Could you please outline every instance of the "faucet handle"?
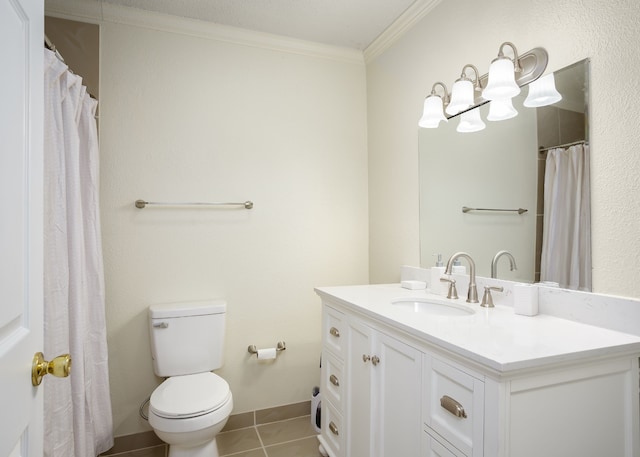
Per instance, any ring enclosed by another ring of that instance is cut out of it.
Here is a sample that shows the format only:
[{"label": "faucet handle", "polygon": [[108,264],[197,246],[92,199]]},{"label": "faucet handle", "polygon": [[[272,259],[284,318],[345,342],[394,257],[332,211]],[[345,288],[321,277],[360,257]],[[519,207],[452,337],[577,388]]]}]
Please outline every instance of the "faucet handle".
[{"label": "faucet handle", "polygon": [[445,282],[449,283],[447,298],[450,299],[458,299],[458,297],[455,279],[443,277],[441,277],[440,280],[441,282]]},{"label": "faucet handle", "polygon": [[484,288],[484,292],[481,304],[480,306],[490,308],[494,307],[493,298],[492,300],[491,290],[501,292],[505,291],[503,287],[485,286]]}]

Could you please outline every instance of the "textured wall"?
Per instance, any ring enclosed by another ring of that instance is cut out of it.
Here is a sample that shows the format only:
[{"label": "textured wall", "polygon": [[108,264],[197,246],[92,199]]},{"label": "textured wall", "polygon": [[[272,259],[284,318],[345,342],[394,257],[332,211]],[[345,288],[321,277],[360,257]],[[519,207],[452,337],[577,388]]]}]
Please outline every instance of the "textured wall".
[{"label": "textured wall", "polygon": [[[366,115],[365,65],[230,44],[214,40],[107,22],[102,27],[101,98],[101,186],[111,383],[116,435],[125,435],[149,428],[138,416],[138,407],[160,381],[152,372],[147,324],[147,307],[153,303],[220,297],[228,301],[225,367],[218,372],[228,381],[234,395],[235,413],[307,400],[319,380],[320,328],[320,303],[313,286],[368,282]],[[134,208],[133,202],[140,198],[152,201],[255,201],[253,210]],[[247,353],[247,346],[272,347],[279,340],[286,340],[287,350],[273,363],[259,363]]]},{"label": "textured wall", "polygon": [[503,41],[511,41],[523,52],[537,46],[546,47],[550,57],[548,71],[553,71],[585,58],[591,58],[591,115],[593,266],[594,291],[640,298],[640,235],[640,172],[639,89],[640,54],[635,51],[640,38],[640,4],[635,0],[600,1],[596,0],[572,0],[560,2],[549,0],[487,0],[480,5],[471,0],[448,0],[440,4],[397,43],[367,66],[369,154],[370,240],[370,279],[373,283],[398,280],[398,264],[419,265],[418,204],[418,145],[417,124],[424,99],[434,82],[441,80],[451,86],[466,63],[474,63],[484,74]]}]

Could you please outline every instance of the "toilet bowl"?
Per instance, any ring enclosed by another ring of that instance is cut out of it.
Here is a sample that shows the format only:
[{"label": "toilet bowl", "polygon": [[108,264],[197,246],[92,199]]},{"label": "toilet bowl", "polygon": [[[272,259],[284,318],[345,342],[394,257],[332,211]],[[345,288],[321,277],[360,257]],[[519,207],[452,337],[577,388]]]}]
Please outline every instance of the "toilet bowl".
[{"label": "toilet bowl", "polygon": [[169,378],[154,390],[151,397],[149,412],[149,422],[158,436],[169,445],[169,457],[218,457],[217,446],[215,438],[225,425],[233,407],[232,395],[225,380],[210,372]]},{"label": "toilet bowl", "polygon": [[218,301],[194,302],[151,306],[149,314],[154,371],[158,376],[167,377],[152,393],[149,404],[149,423],[158,437],[169,444],[169,457],[218,457],[216,437],[226,423],[233,408],[233,399],[228,383],[211,370],[221,367],[226,303]]}]

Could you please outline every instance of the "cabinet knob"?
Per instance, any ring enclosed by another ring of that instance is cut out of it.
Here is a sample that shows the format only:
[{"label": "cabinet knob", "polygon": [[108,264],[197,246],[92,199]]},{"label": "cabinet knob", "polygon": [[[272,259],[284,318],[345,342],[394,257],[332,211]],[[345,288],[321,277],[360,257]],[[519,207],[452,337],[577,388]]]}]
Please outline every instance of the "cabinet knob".
[{"label": "cabinet knob", "polygon": [[461,418],[468,418],[463,406],[459,402],[452,398],[446,395],[445,395],[440,399],[441,407],[442,407],[455,416]]},{"label": "cabinet knob", "polygon": [[370,359],[371,361],[371,356],[364,354],[362,356],[363,362],[365,362],[365,363],[369,361]]},{"label": "cabinet knob", "polygon": [[333,384],[335,386],[339,386],[339,382],[338,378],[334,375],[332,374],[329,379],[332,385]]},{"label": "cabinet knob", "polygon": [[380,362],[380,358],[377,356],[373,356],[371,359],[372,364],[375,366],[377,366]]},{"label": "cabinet knob", "polygon": [[332,420],[329,424],[329,430],[335,435],[339,435],[338,427],[337,427],[333,421]]},{"label": "cabinet knob", "polygon": [[340,337],[340,333],[338,329],[334,327],[331,327],[329,331],[330,334],[335,337]]}]

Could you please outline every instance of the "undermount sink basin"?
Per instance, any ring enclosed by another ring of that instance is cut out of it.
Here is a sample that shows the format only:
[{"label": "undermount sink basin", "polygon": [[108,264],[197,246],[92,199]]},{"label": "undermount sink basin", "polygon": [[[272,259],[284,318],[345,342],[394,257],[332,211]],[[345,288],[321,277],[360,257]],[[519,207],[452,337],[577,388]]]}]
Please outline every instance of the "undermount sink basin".
[{"label": "undermount sink basin", "polygon": [[475,314],[474,310],[463,305],[451,303],[443,303],[431,300],[427,298],[413,297],[406,297],[392,300],[392,304],[397,307],[400,307],[413,312],[418,313],[442,316],[467,316]]}]

